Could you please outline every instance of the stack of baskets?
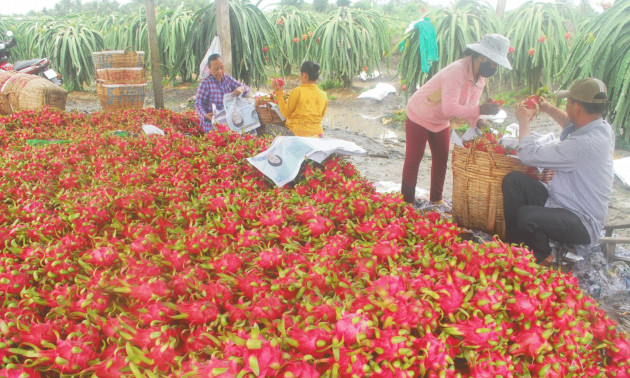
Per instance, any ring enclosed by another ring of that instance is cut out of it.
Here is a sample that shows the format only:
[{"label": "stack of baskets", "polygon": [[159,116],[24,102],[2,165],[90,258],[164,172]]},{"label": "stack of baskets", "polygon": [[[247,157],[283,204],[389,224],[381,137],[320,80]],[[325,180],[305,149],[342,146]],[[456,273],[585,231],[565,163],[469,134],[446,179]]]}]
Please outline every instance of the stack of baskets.
[{"label": "stack of baskets", "polygon": [[467,148],[455,146],[453,152],[452,166],[453,176],[453,191],[452,214],[455,222],[464,227],[485,232],[492,235],[497,235],[501,238],[505,238],[506,232],[503,208],[502,182],[505,175],[513,171],[521,171],[539,180],[546,182],[551,179],[554,171],[546,170],[540,172],[537,168],[522,164],[519,159],[501,154],[479,151],[473,148]]},{"label": "stack of baskets", "polygon": [[40,76],[18,73],[0,70],[0,114],[11,114],[15,112],[26,110],[38,110],[45,106],[49,106],[65,110],[67,95],[66,90],[51,82],[47,79]]},{"label": "stack of baskets", "polygon": [[143,109],[147,85],[144,67],[145,55],[143,51],[136,51],[129,48],[125,50],[94,52],[92,55],[97,74],[97,93],[103,109],[107,111],[123,110],[128,109]]}]

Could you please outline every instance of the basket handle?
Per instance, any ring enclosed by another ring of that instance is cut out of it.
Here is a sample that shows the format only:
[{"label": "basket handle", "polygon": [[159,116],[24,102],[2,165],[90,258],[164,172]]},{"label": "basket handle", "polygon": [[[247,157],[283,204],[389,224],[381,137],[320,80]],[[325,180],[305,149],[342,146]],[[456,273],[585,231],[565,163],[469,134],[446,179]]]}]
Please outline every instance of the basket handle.
[{"label": "basket handle", "polygon": [[471,144],[468,148],[468,150],[466,154],[466,168],[468,168],[470,161],[472,158],[472,163],[475,164],[475,159],[473,145]]}]

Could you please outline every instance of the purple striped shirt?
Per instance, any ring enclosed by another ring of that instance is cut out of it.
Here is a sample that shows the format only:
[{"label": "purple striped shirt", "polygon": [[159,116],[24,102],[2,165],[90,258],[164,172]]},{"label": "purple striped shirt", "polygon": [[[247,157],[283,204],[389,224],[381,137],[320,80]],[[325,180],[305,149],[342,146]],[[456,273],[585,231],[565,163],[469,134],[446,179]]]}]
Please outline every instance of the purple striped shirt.
[{"label": "purple striped shirt", "polygon": [[204,131],[208,132],[213,128],[211,122],[204,117],[208,113],[212,113],[212,104],[214,103],[217,109],[220,110],[224,108],[223,99],[225,94],[233,92],[238,86],[245,86],[245,95],[249,95],[251,91],[249,87],[241,83],[226,73],[221,82],[217,81],[213,76],[209,76],[201,82],[198,88],[195,101],[195,109],[201,120],[200,125]]}]

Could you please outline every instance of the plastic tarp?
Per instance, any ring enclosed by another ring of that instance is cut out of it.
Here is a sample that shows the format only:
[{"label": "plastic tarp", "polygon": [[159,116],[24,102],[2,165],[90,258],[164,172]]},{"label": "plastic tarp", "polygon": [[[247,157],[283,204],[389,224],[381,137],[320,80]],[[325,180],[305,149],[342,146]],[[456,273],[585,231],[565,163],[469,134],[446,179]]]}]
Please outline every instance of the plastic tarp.
[{"label": "plastic tarp", "polygon": [[352,142],[338,139],[326,138],[315,138],[291,136],[278,136],[274,140],[269,148],[255,156],[247,159],[250,164],[251,164],[273,181],[277,186],[281,187],[290,182],[298,175],[302,163],[306,158],[321,163],[333,153],[347,155],[362,155],[366,153],[364,149]]}]

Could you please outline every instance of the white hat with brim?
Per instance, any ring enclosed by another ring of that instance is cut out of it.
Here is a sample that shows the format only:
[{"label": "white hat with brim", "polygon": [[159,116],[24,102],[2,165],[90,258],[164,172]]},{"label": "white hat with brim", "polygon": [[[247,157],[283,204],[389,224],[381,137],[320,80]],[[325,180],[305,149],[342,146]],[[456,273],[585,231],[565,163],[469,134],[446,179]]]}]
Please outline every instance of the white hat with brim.
[{"label": "white hat with brim", "polygon": [[480,42],[467,45],[467,48],[480,54],[486,57],[497,64],[510,70],[513,69],[507,57],[510,45],[509,39],[501,35],[495,34],[489,34],[484,36]]}]

